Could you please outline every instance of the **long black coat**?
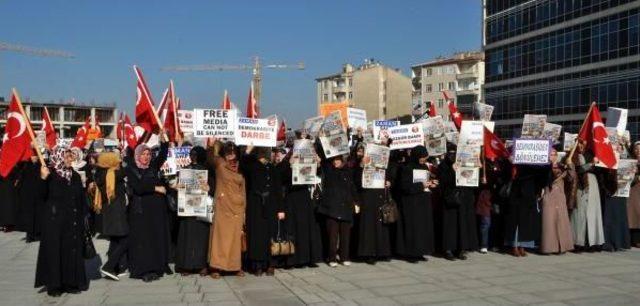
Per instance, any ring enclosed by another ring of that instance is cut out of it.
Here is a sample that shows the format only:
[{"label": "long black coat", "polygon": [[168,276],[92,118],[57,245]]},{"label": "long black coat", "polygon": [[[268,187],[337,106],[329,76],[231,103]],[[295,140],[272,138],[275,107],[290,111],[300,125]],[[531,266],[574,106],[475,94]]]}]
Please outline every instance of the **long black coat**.
[{"label": "long black coat", "polygon": [[18,172],[18,168],[14,168],[7,177],[0,177],[0,226],[11,226],[19,224],[19,206],[15,184]]},{"label": "long black coat", "polygon": [[80,177],[75,171],[69,181],[59,176],[52,168],[51,173],[46,181],[40,180],[38,191],[46,200],[43,211],[43,227],[37,262],[35,287],[45,286],[49,290],[86,290],[90,284],[85,273],[85,261],[83,257],[84,235],[84,226],[85,218],[88,213],[88,207]]},{"label": "long black coat", "polygon": [[106,236],[126,236],[129,232],[129,226],[127,220],[127,203],[125,183],[124,179],[126,174],[124,169],[115,170],[115,196],[109,204],[106,192],[106,179],[107,169],[96,167],[94,177],[96,186],[100,189],[100,193],[102,198],[101,223],[102,226],[101,233]]},{"label": "long black coat", "polygon": [[[179,217],[179,226],[175,256],[175,263],[176,269],[189,270],[198,270],[208,267],[208,262],[209,238],[211,224],[205,221],[200,220],[195,217]],[[215,182],[213,170],[201,165],[193,164],[187,167],[189,169],[208,170],[208,176],[207,181],[209,188],[208,194],[213,197],[215,190]]]},{"label": "long black coat", "polygon": [[42,194],[35,192],[40,179],[40,163],[35,163],[27,162],[22,164],[17,186],[19,209],[19,230],[25,231],[30,236],[35,237],[40,235],[41,220],[43,201]]},{"label": "long black coat", "polygon": [[322,199],[319,206],[318,212],[328,217],[342,221],[353,222],[354,205],[358,198],[357,191],[354,183],[352,170],[345,167],[339,168],[334,168],[328,160],[322,163],[322,182],[323,188],[322,195]]},{"label": "long black coat", "polygon": [[[360,206],[357,241],[357,255],[365,257],[387,257],[391,255],[390,239],[389,234],[389,226],[382,222],[381,209],[385,202],[385,197],[388,195],[385,189],[368,189],[362,188],[361,179],[363,169],[359,166],[355,172],[355,176],[354,180],[361,182],[356,186],[359,192]],[[389,171],[387,171],[387,180],[392,181],[389,177]]]},{"label": "long black coat", "polygon": [[504,223],[505,221],[505,240],[511,242],[515,240],[516,228],[518,232],[518,241],[522,242],[539,240],[541,228],[540,212],[538,211],[537,198],[547,182],[549,167],[521,166],[517,166],[517,176],[513,180],[510,194],[508,204],[505,208]]},{"label": "long black coat", "polygon": [[[443,250],[448,251],[460,251],[477,249],[478,244],[478,239],[476,227],[476,219],[474,207],[475,199],[474,190],[469,187],[456,187],[455,172],[450,163],[445,160],[438,167],[438,176],[443,196],[444,204],[442,208],[442,242]],[[458,200],[456,201],[453,196],[458,191]]]},{"label": "long black coat", "polygon": [[[284,201],[283,186],[282,181],[284,173],[282,166],[269,163],[263,164],[252,155],[245,155],[242,160],[241,169],[246,181],[246,194],[247,202],[246,213],[247,247],[247,259],[251,261],[260,262],[265,262],[271,260],[270,249],[270,242],[276,235],[278,225],[277,212],[285,212]],[[283,224],[280,228],[284,228]]]},{"label": "long black coat", "polygon": [[433,253],[434,247],[434,237],[433,214],[431,199],[431,193],[424,190],[422,183],[413,183],[413,169],[429,170],[426,165],[420,165],[414,162],[411,162],[400,169],[400,176],[401,200],[399,204],[400,217],[397,224],[397,239],[396,243],[397,253],[404,256],[413,257],[420,257]]},{"label": "long black coat", "polygon": [[164,142],[157,157],[152,160],[148,168],[139,170],[132,158],[128,159],[126,168],[127,180],[130,191],[130,203],[128,209],[128,218],[130,230],[129,237],[129,246],[128,250],[130,274],[131,278],[140,278],[148,273],[154,273],[158,275],[163,275],[168,267],[169,243],[169,235],[166,196],[155,192],[155,187],[163,185],[159,168],[167,158],[168,146]]}]

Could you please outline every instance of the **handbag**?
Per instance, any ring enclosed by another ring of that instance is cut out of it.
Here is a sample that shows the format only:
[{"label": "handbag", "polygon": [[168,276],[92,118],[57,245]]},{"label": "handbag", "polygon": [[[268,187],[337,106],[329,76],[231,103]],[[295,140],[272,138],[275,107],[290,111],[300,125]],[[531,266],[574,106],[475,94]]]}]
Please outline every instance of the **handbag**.
[{"label": "handbag", "polygon": [[393,199],[388,192],[388,188],[385,188],[385,192],[384,203],[380,209],[383,224],[391,224],[396,222],[399,214],[396,202]]},{"label": "handbag", "polygon": [[271,243],[270,250],[272,256],[284,256],[291,255],[295,254],[295,246],[293,240],[285,240],[281,238],[281,233],[280,228],[281,220],[278,220],[278,229],[276,239],[271,239]]},{"label": "handbag", "polygon": [[86,259],[91,259],[97,256],[97,253],[94,244],[93,245],[92,234],[89,225],[88,218],[85,218],[84,223],[84,235],[83,240],[84,238],[83,244],[84,242],[83,249],[83,258]]}]

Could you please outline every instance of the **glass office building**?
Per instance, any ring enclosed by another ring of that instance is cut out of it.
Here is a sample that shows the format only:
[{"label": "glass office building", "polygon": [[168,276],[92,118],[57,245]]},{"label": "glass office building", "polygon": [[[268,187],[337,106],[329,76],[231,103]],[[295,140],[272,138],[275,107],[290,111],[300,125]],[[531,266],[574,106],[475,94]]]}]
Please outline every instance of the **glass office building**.
[{"label": "glass office building", "polygon": [[524,114],[547,114],[550,122],[562,124],[565,131],[577,133],[592,101],[597,102],[604,117],[608,106],[630,109],[628,127],[634,140],[638,139],[640,112],[639,92],[640,84],[640,57],[639,48],[640,0],[483,0],[483,45],[486,61],[484,92],[485,102],[495,106],[494,118],[499,136],[506,138],[518,136]]}]

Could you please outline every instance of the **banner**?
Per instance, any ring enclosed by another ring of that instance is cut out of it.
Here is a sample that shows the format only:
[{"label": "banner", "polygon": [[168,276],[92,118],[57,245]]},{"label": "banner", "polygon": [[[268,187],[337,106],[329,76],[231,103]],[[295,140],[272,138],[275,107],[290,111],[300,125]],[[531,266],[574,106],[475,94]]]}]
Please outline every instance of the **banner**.
[{"label": "banner", "polygon": [[370,167],[386,169],[388,165],[388,162],[390,154],[390,150],[388,147],[371,143],[367,143],[365,147],[365,154],[363,159],[365,167]]},{"label": "banner", "polygon": [[617,176],[617,180],[618,188],[614,196],[617,197],[629,197],[630,190],[632,182],[637,171],[637,159],[620,159],[618,162]]},{"label": "banner", "polygon": [[627,124],[628,118],[628,110],[620,108],[612,107],[608,107],[607,112],[607,116],[605,126],[607,127],[611,127],[615,128],[618,134],[621,135],[625,132]]},{"label": "banner", "polygon": [[323,103],[319,105],[319,115],[325,117],[332,113],[336,111],[340,111],[340,116],[343,122],[347,124],[347,110],[349,103],[349,101],[342,101],[344,102],[330,103]]},{"label": "banner", "polygon": [[207,192],[201,189],[201,186],[206,185],[208,180],[208,170],[183,169],[179,172],[178,185],[178,206],[177,208],[178,216],[187,217],[207,217],[207,200],[208,196]]},{"label": "banner", "polygon": [[559,142],[559,139],[561,134],[562,126],[558,124],[556,124],[545,122],[544,128],[543,131],[543,138],[548,139],[555,143]]},{"label": "banner", "polygon": [[236,145],[252,145],[258,147],[275,147],[277,142],[278,121],[274,116],[268,119],[255,119],[242,117],[238,118],[238,122],[235,140]]},{"label": "banner", "polygon": [[178,110],[178,122],[180,129],[183,133],[193,133],[193,121],[194,111],[190,110]]},{"label": "banner", "polygon": [[546,122],[547,116],[545,115],[539,115],[525,114],[523,121],[523,124],[521,134],[521,138],[532,139],[538,139],[543,138],[544,127]]},{"label": "banner", "polygon": [[410,148],[420,145],[424,145],[424,137],[422,125],[421,123],[413,123],[415,124],[410,124],[393,127],[388,128],[389,135],[392,140],[390,147],[391,150]]},{"label": "banner", "polygon": [[237,110],[207,109],[194,109],[193,112],[194,118],[193,122],[194,136],[200,138],[217,137],[229,139],[234,139],[238,121]]},{"label": "banner", "polygon": [[570,151],[576,140],[577,136],[577,134],[574,134],[565,132],[564,135],[563,147],[563,151]]},{"label": "banner", "polygon": [[292,185],[308,185],[317,183],[316,175],[317,171],[317,163],[298,163],[296,164],[291,164],[292,174]]},{"label": "banner", "polygon": [[426,145],[427,151],[429,156],[438,156],[442,155],[446,153],[446,148],[447,138],[445,137],[442,137],[434,139],[430,139],[426,141]]},{"label": "banner", "polygon": [[164,176],[176,175],[181,169],[190,165],[191,163],[190,156],[191,146],[185,146],[179,147],[169,148],[168,152],[167,159],[160,169]]},{"label": "banner", "polygon": [[293,164],[307,164],[314,163],[315,165],[316,159],[315,161],[316,156],[314,146],[314,141],[307,139],[296,139],[293,143],[292,156],[291,154],[290,163]]},{"label": "banner", "polygon": [[374,141],[379,142],[380,142],[382,138],[386,138],[389,139],[388,129],[392,127],[395,127],[400,125],[400,121],[388,120],[374,120],[373,122],[372,129],[373,137]]},{"label": "banner", "polygon": [[479,147],[483,145],[484,129],[484,123],[480,121],[469,121],[463,120],[461,125],[460,134],[458,142],[458,146],[464,146]]},{"label": "banner", "polygon": [[380,169],[369,167],[364,167],[362,174],[362,188],[369,189],[385,189],[385,169]]},{"label": "banner", "polygon": [[456,186],[477,187],[479,186],[479,168],[475,167],[459,167],[455,170],[456,174]]},{"label": "banner", "polygon": [[434,117],[429,117],[422,120],[423,129],[426,139],[433,139],[438,138],[444,135],[445,131],[445,123],[442,116],[438,115]]},{"label": "banner", "polygon": [[359,127],[362,131],[365,131],[367,127],[367,118],[366,111],[361,109],[351,108],[347,108],[347,121],[348,125],[352,130],[353,135]]},{"label": "banner", "polygon": [[312,138],[316,138],[324,121],[324,117],[322,116],[318,116],[310,118],[309,118],[303,121],[303,126],[302,131],[307,134],[311,136]]},{"label": "banner", "polygon": [[474,104],[474,118],[478,118],[481,121],[491,121],[491,117],[494,109],[494,106],[482,103],[476,102]]},{"label": "banner", "polygon": [[513,164],[538,165],[545,165],[549,164],[549,157],[552,146],[551,142],[548,140],[520,139],[516,139],[514,145]]}]

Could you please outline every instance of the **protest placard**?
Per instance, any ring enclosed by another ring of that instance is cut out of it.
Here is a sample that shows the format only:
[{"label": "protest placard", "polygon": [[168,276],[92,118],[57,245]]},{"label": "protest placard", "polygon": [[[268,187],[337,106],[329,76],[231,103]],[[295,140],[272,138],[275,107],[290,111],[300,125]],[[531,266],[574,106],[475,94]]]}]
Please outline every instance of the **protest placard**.
[{"label": "protest placard", "polygon": [[191,146],[185,146],[179,147],[169,148],[166,161],[160,168],[161,171],[164,176],[176,175],[181,169],[190,165],[191,163],[190,156]]},{"label": "protest placard", "polygon": [[481,148],[482,147],[478,146],[458,145],[456,152],[456,161],[460,166],[467,167],[481,167],[481,162],[480,158],[481,156]]},{"label": "protest placard", "polygon": [[297,163],[295,164],[291,164],[292,176],[292,185],[303,185],[316,184],[317,164],[315,163]]},{"label": "protest placard", "polygon": [[428,181],[430,176],[428,170],[420,169],[413,169],[412,174],[412,182],[415,183],[421,183],[426,182]]},{"label": "protest placard", "polygon": [[194,109],[193,114],[193,124],[194,136],[199,138],[218,137],[228,139],[234,139],[238,123],[237,110],[207,109]]},{"label": "protest placard", "polygon": [[459,133],[456,131],[452,131],[454,132],[446,132],[445,135],[446,141],[456,145],[458,144],[459,137]]},{"label": "protest placard", "polygon": [[491,132],[493,133],[495,128],[495,122],[493,121],[483,121],[484,126]]},{"label": "protest placard", "polygon": [[362,188],[369,189],[385,189],[385,169],[381,169],[370,167],[365,167],[362,172]]},{"label": "protest placard", "polygon": [[208,170],[182,169],[180,170],[178,178],[178,204],[177,208],[178,216],[189,217],[207,217],[207,192],[202,189],[202,186],[206,185],[208,180]]},{"label": "protest placard", "polygon": [[193,110],[178,110],[178,122],[180,129],[183,133],[193,133]]},{"label": "protest placard", "polygon": [[555,143],[557,143],[559,140],[561,134],[562,126],[558,124],[548,123],[550,122],[545,122],[543,133],[543,138],[548,139]]},{"label": "protest placard", "polygon": [[347,134],[344,132],[339,132],[341,133],[329,136],[323,136],[319,137],[325,157],[328,158],[349,153],[349,140]]},{"label": "protest placard", "polygon": [[446,153],[446,145],[447,141],[446,137],[441,137],[439,138],[426,140],[426,145],[427,151],[429,156],[438,156],[442,155]]},{"label": "protest placard", "polygon": [[612,107],[608,107],[606,120],[605,127],[611,127],[615,128],[618,134],[621,135],[625,132],[627,124],[628,118],[628,111],[627,109]]},{"label": "protest placard", "polygon": [[570,151],[576,140],[577,136],[577,134],[569,133],[565,132],[564,135],[563,147],[563,151]]},{"label": "protest placard", "polygon": [[550,140],[528,139],[516,139],[514,145],[513,164],[538,165],[545,165],[549,164],[549,157],[552,145]]},{"label": "protest placard", "polygon": [[365,147],[365,154],[363,159],[365,167],[370,167],[381,168],[386,169],[387,167],[390,154],[390,150],[387,146],[377,145],[373,143],[367,143]]},{"label": "protest placard", "polygon": [[324,135],[322,136],[329,136],[338,134],[346,130],[344,127],[340,112],[336,111],[336,112],[331,113],[324,117],[324,120],[321,126],[320,130]]},{"label": "protest placard", "polygon": [[347,109],[349,105],[349,101],[344,100],[346,101],[341,102],[329,103],[321,103],[319,106],[319,115],[325,117],[334,112],[338,111],[340,115],[341,120],[345,125],[348,121],[347,120]]},{"label": "protest placard", "polygon": [[413,123],[415,124],[410,124],[393,127],[388,128],[389,137],[393,140],[390,146],[391,151],[392,150],[410,148],[420,145],[424,145],[424,137],[422,125],[421,123]]},{"label": "protest placard", "polygon": [[367,127],[367,115],[365,110],[354,108],[347,108],[347,119],[348,125],[351,129],[353,134],[360,128],[363,132]]},{"label": "protest placard", "polygon": [[257,119],[241,117],[238,120],[235,142],[238,145],[252,145],[258,147],[275,147],[277,142],[278,121],[274,116],[267,119]]},{"label": "protest placard", "polygon": [[469,146],[473,147],[475,146],[479,147],[483,145],[484,127],[483,122],[479,121],[471,121],[463,120],[461,125],[460,134],[458,142],[458,146]]},{"label": "protest placard", "polygon": [[620,159],[618,162],[617,176],[617,180],[618,188],[614,196],[617,197],[629,197],[630,190],[631,184],[637,171],[637,159]]},{"label": "protest placard", "polygon": [[310,118],[309,118],[303,121],[303,123],[302,132],[307,134],[311,136],[312,138],[316,138],[324,121],[324,117],[322,116],[318,116]]},{"label": "protest placard", "polygon": [[475,167],[459,167],[455,170],[456,178],[456,186],[477,187],[479,186],[479,168]]},{"label": "protest placard", "polygon": [[438,138],[444,135],[445,131],[445,124],[442,116],[438,115],[439,116],[430,117],[422,120],[424,134],[426,139],[433,139]]},{"label": "protest placard", "polygon": [[304,164],[315,163],[316,154],[315,153],[313,141],[308,139],[296,139],[293,143],[292,156],[291,154],[290,163],[295,164],[299,163]]},{"label": "protest placard", "polygon": [[522,127],[521,138],[532,139],[538,139],[543,138],[544,127],[546,122],[547,116],[545,115],[541,115],[525,114]]},{"label": "protest placard", "polygon": [[478,102],[474,102],[474,118],[478,118],[481,121],[490,121],[494,108],[494,106],[483,103]]},{"label": "protest placard", "polygon": [[390,120],[374,120],[373,122],[372,129],[373,137],[374,141],[379,142],[380,142],[382,138],[390,139],[389,138],[388,129],[391,127],[395,127],[400,125],[400,121]]}]

